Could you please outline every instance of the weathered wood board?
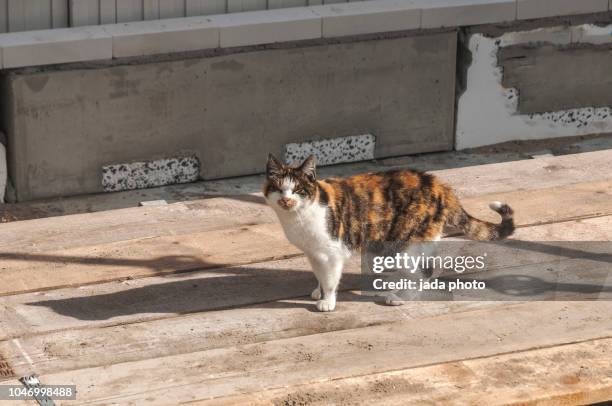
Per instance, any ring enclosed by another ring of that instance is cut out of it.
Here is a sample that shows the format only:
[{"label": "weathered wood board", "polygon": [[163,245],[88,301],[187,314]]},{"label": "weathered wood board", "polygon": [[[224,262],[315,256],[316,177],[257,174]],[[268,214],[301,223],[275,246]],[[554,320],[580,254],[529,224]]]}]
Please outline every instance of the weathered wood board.
[{"label": "weathered wood board", "polygon": [[[14,223],[0,224],[0,250],[12,252],[41,252],[143,238],[200,232],[266,222],[275,222],[274,214],[266,206],[261,196],[242,195],[225,198],[216,198],[193,202],[179,203],[158,207],[141,207],[26,221]],[[486,204],[490,198],[506,192],[519,193],[512,203],[538,198],[539,192],[525,192],[547,189],[542,195],[556,191],[564,196],[543,205],[551,215],[554,208],[566,210],[577,210],[585,204],[584,198],[590,201],[598,196],[588,196],[588,188],[593,187],[592,192],[609,200],[610,186],[600,182],[609,182],[612,171],[612,151],[600,151],[580,154],[450,169],[433,172],[455,188],[465,205],[489,213]],[[528,210],[517,210],[517,216],[532,216],[523,220],[527,224],[534,224],[543,217],[542,208],[535,214],[529,214],[536,206]],[[575,202],[571,190],[550,189],[574,184],[582,191]],[[471,201],[466,198],[492,195],[482,200]],[[549,214],[548,221],[556,220]],[[579,208],[573,208],[576,202]]]},{"label": "weathered wood board", "polygon": [[[610,337],[612,333],[612,320],[609,316],[612,306],[611,302],[571,303],[552,302],[539,306],[535,313],[533,303],[442,316],[435,318],[411,321],[297,337],[125,363],[93,368],[42,375],[41,379],[49,384],[70,382],[82,388],[81,399],[93,405],[114,402],[125,404],[166,404],[225,396],[317,382],[323,379],[336,379],[468,359]],[[556,319],[552,324],[541,322]]]},{"label": "weathered wood board", "polygon": [[549,348],[539,349],[435,365],[392,372],[338,380],[231,397],[192,403],[196,405],[238,405],[248,403],[252,405],[307,404],[312,406],[333,404],[370,405],[382,402],[386,405],[427,404],[446,404],[451,400],[453,404],[470,405],[480,404],[496,406],[517,404],[547,406],[600,403],[612,399],[612,339],[601,339]]},{"label": "weathered wood board", "polygon": [[[272,213],[256,195],[238,200],[222,198],[168,205],[0,225],[0,335],[0,353],[18,376],[37,372],[45,384],[77,384],[80,394],[75,404],[176,404],[183,401],[201,404],[369,404],[444,403],[451,399],[463,404],[568,404],[600,402],[612,397],[612,301],[586,302],[411,302],[401,307],[385,307],[356,293],[358,260],[347,267],[337,312],[324,314],[314,311],[313,301],[306,297],[316,284],[306,259],[286,241]],[[550,241],[612,241],[612,179],[598,171],[584,183],[586,170],[610,166],[609,154],[594,153],[444,171],[440,176],[457,184],[467,210],[476,216],[498,221],[485,203],[500,199],[514,206],[518,228],[513,238],[537,252]],[[573,284],[602,264],[587,265],[572,279],[577,259],[570,257],[555,263]],[[550,273],[547,262],[533,268],[530,277],[543,279]],[[528,251],[511,264],[519,271],[530,258]],[[567,297],[576,298],[580,289],[576,287]]]},{"label": "weathered wood board", "polygon": [[[212,231],[194,232],[195,219],[191,218],[182,229],[175,231],[166,230],[150,237],[40,253],[36,251],[36,246],[45,245],[45,237],[40,237],[41,244],[35,243],[30,235],[30,242],[14,242],[13,251],[5,250],[0,251],[0,295],[117,280],[128,277],[135,278],[175,272],[253,263],[284,258],[300,254],[299,250],[288,243],[277,223],[253,224],[227,229],[212,227]],[[547,189],[493,194],[465,199],[466,209],[475,215],[493,221],[499,221],[486,204],[493,200],[503,200],[512,205],[516,213],[516,223],[520,226],[552,223],[612,214],[612,181],[587,183]],[[599,225],[585,226],[583,234],[574,236],[575,240],[583,240],[588,233],[591,239],[606,239],[606,228],[598,231]],[[149,224],[143,224],[137,221],[123,231],[129,235],[136,226],[163,229],[165,222],[160,220]],[[167,214],[163,207],[151,207],[142,218],[163,216]],[[55,240],[49,244],[55,246],[68,246],[75,236],[64,236],[61,245]],[[557,233],[560,240],[566,240],[565,233]],[[184,213],[185,207],[177,207],[177,213]],[[170,218],[177,219],[176,212],[170,212]],[[246,210],[239,203],[235,210]],[[543,235],[539,234],[532,239],[543,239]],[[35,247],[31,252],[28,248],[28,243]],[[268,219],[274,215],[269,208]],[[33,220],[25,223],[39,222],[43,220]],[[519,229],[517,238],[523,238]],[[106,220],[108,214],[101,213]],[[115,224],[118,220],[108,219]],[[150,253],[164,253],[154,256]],[[117,228],[125,227],[118,223]]]},{"label": "weathered wood board", "polygon": [[[315,279],[305,258],[300,256],[292,259],[232,267],[96,284],[0,297],[0,334],[5,333],[0,338],[18,337],[35,332],[46,332],[71,326],[106,325],[147,320],[166,316],[270,302],[308,295],[315,285]],[[536,240],[543,236],[553,241],[574,241],[585,235],[598,235],[605,240],[612,239],[612,216],[576,221],[549,224],[519,229],[519,237],[524,240]],[[343,280],[344,288],[354,289],[359,286],[358,275],[359,269],[357,260],[348,265]],[[549,263],[544,261],[541,271],[545,273]],[[568,258],[565,262],[573,265],[574,258]],[[521,264],[524,258],[517,258],[516,263]]]}]

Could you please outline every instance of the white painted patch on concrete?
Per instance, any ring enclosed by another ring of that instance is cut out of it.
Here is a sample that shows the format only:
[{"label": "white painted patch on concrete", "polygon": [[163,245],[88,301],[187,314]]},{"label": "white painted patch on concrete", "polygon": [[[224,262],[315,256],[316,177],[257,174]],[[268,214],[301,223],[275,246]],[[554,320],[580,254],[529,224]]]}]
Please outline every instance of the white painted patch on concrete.
[{"label": "white painted patch on concrete", "polygon": [[286,144],[284,156],[285,162],[291,165],[296,165],[302,163],[309,155],[314,154],[316,157],[318,165],[328,165],[340,163],[354,162],[374,159],[374,153],[376,137],[371,134],[364,134],[355,136],[339,137],[316,141]]},{"label": "white painted patch on concrete", "polygon": [[194,182],[199,179],[200,163],[197,157],[193,156],[160,159],[144,162],[137,162],[108,165],[102,167],[102,184],[104,191],[108,192],[148,188],[174,184]]},{"label": "white painted patch on concrete", "polygon": [[456,148],[463,149],[515,140],[529,140],[612,132],[612,109],[605,107],[598,108],[589,107],[537,114],[518,114],[518,90],[511,88],[503,88],[502,83],[502,70],[498,65],[497,54],[501,47],[525,43],[546,42],[558,45],[576,43],[602,44],[612,42],[612,25],[601,27],[587,24],[574,27],[557,27],[518,32],[508,33],[496,38],[488,38],[481,34],[475,34],[470,37],[469,48],[472,53],[472,64],[467,71],[467,88],[458,101],[457,119]]},{"label": "white painted patch on concrete", "polygon": [[0,142],[0,204],[4,203],[6,187],[7,183],[7,168],[6,147]]}]

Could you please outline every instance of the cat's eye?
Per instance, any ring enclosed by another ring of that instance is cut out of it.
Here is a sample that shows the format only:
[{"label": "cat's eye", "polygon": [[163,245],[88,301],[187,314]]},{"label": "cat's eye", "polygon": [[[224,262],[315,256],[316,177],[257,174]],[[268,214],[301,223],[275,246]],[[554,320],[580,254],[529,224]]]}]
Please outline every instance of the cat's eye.
[{"label": "cat's eye", "polygon": [[280,192],[280,188],[275,184],[274,183],[270,183],[269,186],[269,191],[272,192]]},{"label": "cat's eye", "polygon": [[304,189],[300,187],[299,187],[295,189],[294,192],[295,193],[299,195],[305,195],[307,194],[305,190],[306,189]]}]

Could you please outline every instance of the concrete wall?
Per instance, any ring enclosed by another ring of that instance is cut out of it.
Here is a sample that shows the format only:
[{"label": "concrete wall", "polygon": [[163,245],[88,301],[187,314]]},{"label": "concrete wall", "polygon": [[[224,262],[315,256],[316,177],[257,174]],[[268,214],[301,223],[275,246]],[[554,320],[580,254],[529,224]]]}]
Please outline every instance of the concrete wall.
[{"label": "concrete wall", "polygon": [[597,107],[612,106],[612,42],[607,44],[577,44],[573,46],[562,46],[551,44],[544,44],[537,46],[528,43],[500,48],[498,59],[503,72],[502,85],[507,88],[516,88],[519,95],[518,114],[526,114],[573,109],[588,106]]},{"label": "concrete wall", "polygon": [[466,38],[465,45],[470,56],[463,92],[458,99],[456,129],[456,148],[461,149],[488,145],[515,140],[527,140],[606,133],[612,133],[612,25],[579,24],[574,26],[554,26],[532,29],[514,30],[510,27],[504,33],[474,33]]},{"label": "concrete wall", "polygon": [[3,78],[4,124],[10,146],[9,169],[19,201],[102,191],[102,166],[194,153],[200,159],[202,179],[261,173],[268,151],[282,156],[286,144],[370,133],[376,137],[375,156],[379,157],[453,149],[454,82],[456,61],[456,33],[447,32],[397,38],[261,50],[211,57],[199,57],[174,61],[41,71],[16,70]]},{"label": "concrete wall", "polygon": [[[2,130],[7,133],[9,170],[19,200],[146,187],[201,178],[209,179],[261,172],[266,153],[270,151],[296,161],[314,150],[327,164],[413,153],[474,147],[509,141],[612,132],[612,84],[609,72],[612,50],[612,18],[607,1],[473,0],[424,2],[379,0],[285,9],[8,34],[0,34]],[[97,13],[114,1],[89,0],[78,5],[93,4]],[[447,26],[460,31],[462,40],[457,44],[457,36]],[[235,4],[253,4],[258,1],[237,0]],[[455,70],[460,89],[455,93]],[[461,59],[455,56],[459,44]],[[206,2],[193,0],[191,6]]]}]

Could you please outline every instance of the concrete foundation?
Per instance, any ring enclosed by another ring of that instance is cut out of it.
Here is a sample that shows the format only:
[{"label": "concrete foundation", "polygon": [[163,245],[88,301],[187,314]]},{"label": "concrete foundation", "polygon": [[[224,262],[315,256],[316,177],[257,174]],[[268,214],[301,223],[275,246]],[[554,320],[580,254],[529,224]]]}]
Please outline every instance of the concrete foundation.
[{"label": "concrete foundation", "polygon": [[535,47],[531,45],[515,45],[500,49],[499,62],[503,72],[502,85],[507,88],[516,88],[520,96],[518,104],[518,113],[523,114],[539,113],[580,108],[587,106],[599,107],[612,106],[612,43],[607,44],[576,44],[572,46],[547,44]]},{"label": "concrete foundation", "polygon": [[612,106],[610,68],[612,52],[612,25],[599,25],[583,24],[576,26],[555,26],[522,31],[509,31],[496,35],[475,33],[467,37],[465,47],[469,49],[470,60],[463,83],[464,90],[458,99],[456,129],[456,149],[470,148],[516,140],[535,140],[559,137],[611,133],[612,129]]},{"label": "concrete foundation", "polygon": [[453,136],[456,42],[455,31],[407,37],[262,50],[211,57],[194,57],[182,60],[113,66],[37,71],[14,71],[3,77],[4,127],[9,139],[9,170],[19,201],[102,191],[102,166],[155,159],[191,153],[201,162],[201,178],[210,179],[262,172],[268,151],[282,157],[286,144],[364,134],[375,135],[375,158],[453,149]]}]

